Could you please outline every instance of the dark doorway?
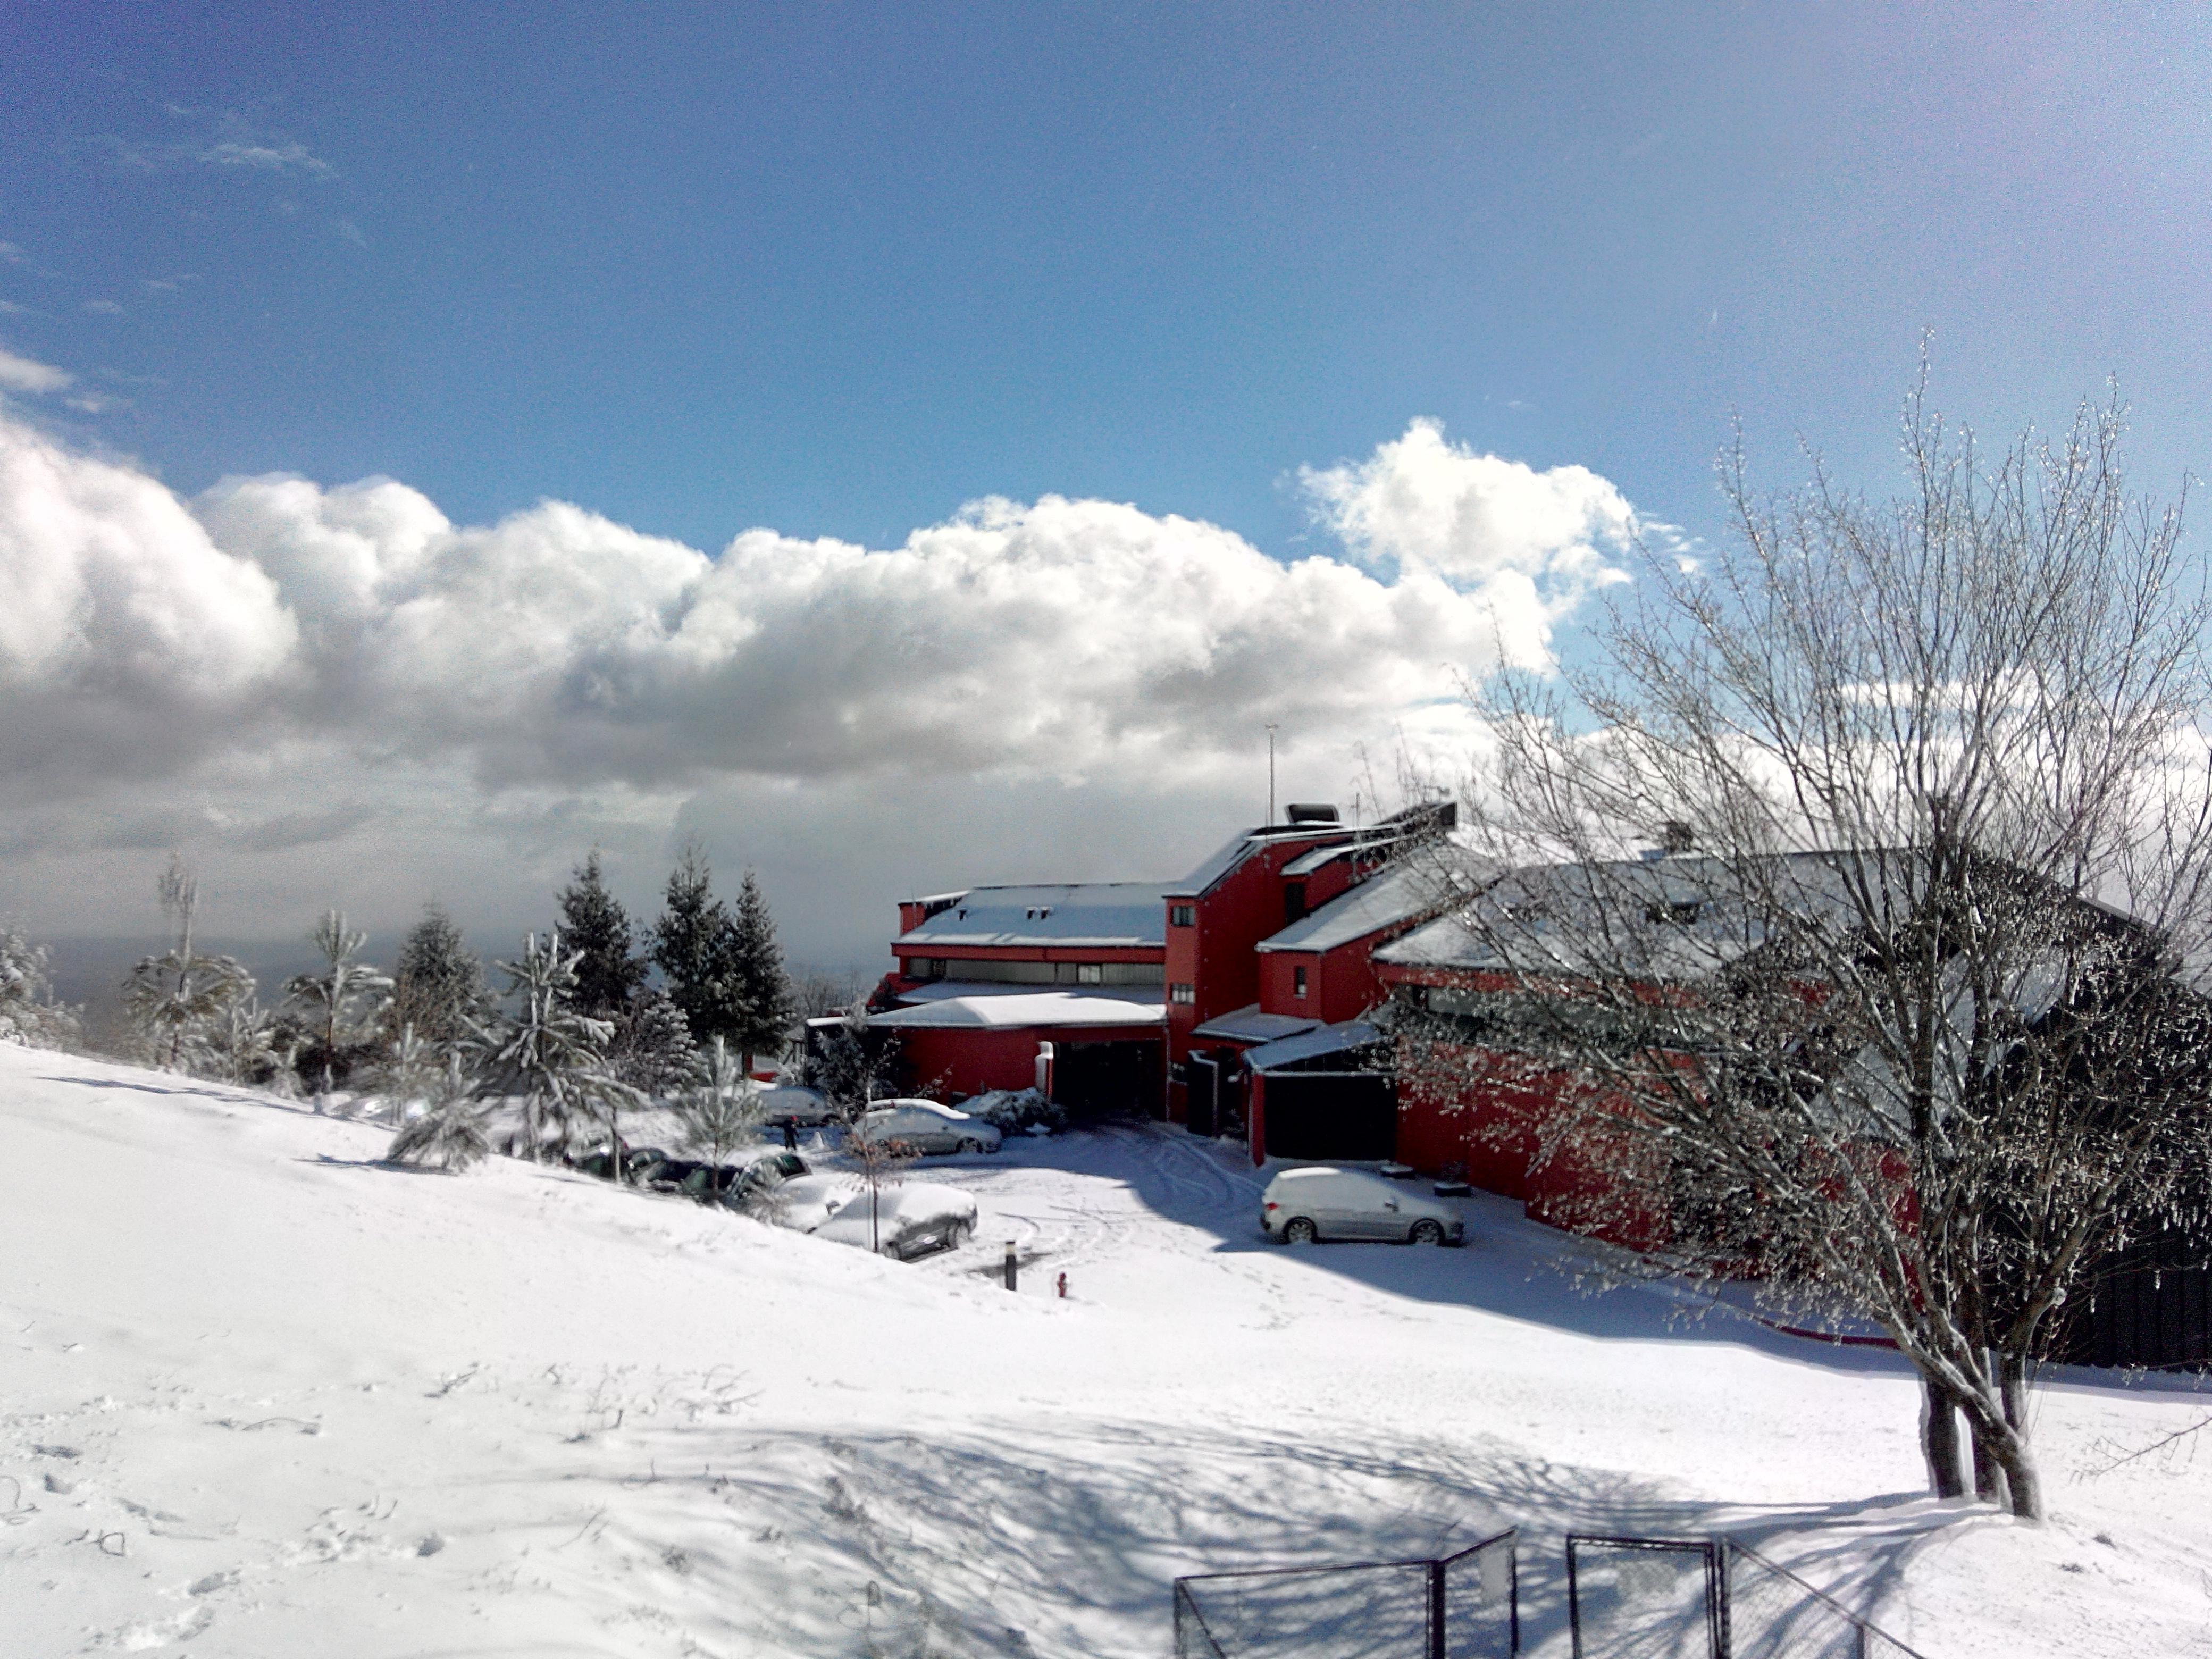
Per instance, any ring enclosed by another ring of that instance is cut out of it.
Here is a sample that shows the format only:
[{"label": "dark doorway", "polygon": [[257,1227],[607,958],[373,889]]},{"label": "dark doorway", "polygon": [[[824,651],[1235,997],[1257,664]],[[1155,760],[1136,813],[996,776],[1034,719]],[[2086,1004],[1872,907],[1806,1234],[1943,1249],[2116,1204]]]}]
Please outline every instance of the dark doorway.
[{"label": "dark doorway", "polygon": [[1370,1161],[1391,1158],[1395,1155],[1397,1111],[1394,1078],[1376,1073],[1325,1073],[1269,1071],[1265,1075],[1265,1150],[1269,1156],[1294,1159]]},{"label": "dark doorway", "polygon": [[1054,1063],[1054,1101],[1075,1117],[1152,1116],[1162,1087],[1164,1046],[1157,1041],[1070,1042],[1056,1045]]},{"label": "dark doorway", "polygon": [[1191,1134],[1209,1137],[1215,1135],[1218,1119],[1219,1079],[1218,1066],[1212,1058],[1193,1054],[1186,1067],[1186,1128]]}]

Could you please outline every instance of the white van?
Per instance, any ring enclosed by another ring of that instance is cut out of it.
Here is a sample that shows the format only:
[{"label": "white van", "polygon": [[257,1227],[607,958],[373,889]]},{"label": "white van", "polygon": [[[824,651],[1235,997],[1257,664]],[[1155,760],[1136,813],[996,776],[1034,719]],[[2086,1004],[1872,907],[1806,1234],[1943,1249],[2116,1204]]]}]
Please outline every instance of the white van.
[{"label": "white van", "polygon": [[1382,1239],[1416,1243],[1461,1245],[1464,1241],[1464,1223],[1455,1211],[1369,1172],[1316,1166],[1286,1170],[1274,1177],[1262,1195],[1261,1220],[1265,1233],[1285,1243],[1309,1243],[1319,1239]]}]

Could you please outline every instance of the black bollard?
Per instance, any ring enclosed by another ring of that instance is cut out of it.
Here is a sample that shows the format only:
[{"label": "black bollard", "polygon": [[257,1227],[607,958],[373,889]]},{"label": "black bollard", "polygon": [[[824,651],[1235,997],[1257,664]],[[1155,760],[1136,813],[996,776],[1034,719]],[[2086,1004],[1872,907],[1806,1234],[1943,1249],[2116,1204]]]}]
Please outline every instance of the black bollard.
[{"label": "black bollard", "polygon": [[1015,1241],[1009,1240],[1006,1243],[1004,1267],[1005,1287],[1011,1292],[1018,1289],[1018,1267]]}]

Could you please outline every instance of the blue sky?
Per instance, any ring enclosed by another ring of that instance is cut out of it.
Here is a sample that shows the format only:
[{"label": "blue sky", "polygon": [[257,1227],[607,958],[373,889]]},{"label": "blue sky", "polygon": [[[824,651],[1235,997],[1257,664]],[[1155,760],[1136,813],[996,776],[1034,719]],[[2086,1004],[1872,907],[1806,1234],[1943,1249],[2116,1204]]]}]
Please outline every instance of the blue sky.
[{"label": "blue sky", "polygon": [[[10,408],[70,457],[124,459],[187,501],[234,475],[398,480],[465,527],[553,500],[714,555],[748,526],[890,550],[980,496],[1091,498],[1220,525],[1276,559],[1343,550],[1298,470],[1370,463],[1423,417],[1465,453],[1596,474],[1645,520],[1717,533],[1711,459],[1740,412],[1767,477],[1790,482],[1799,432],[1857,481],[1887,487],[1899,400],[1932,329],[1938,403],[1998,432],[2058,420],[2114,374],[2135,407],[2140,477],[2165,492],[2209,454],[2212,23],[2185,8],[1148,5],[114,7],[70,3],[1,6],[0,348],[69,381]],[[707,833],[730,861],[774,858],[700,803],[821,784],[749,757],[652,785],[627,843],[605,808],[540,799],[528,811],[634,849],[638,891],[677,833]],[[132,858],[163,837],[123,791],[125,766],[82,836]],[[58,878],[51,824],[0,871],[0,906]],[[520,811],[483,746],[470,752],[471,812]],[[1071,829],[1035,845],[992,840],[1011,866],[1089,846]],[[916,888],[984,873],[927,867]],[[1194,818],[1172,845],[1216,838]]]},{"label": "blue sky", "polygon": [[[1279,550],[1304,528],[1282,475],[1365,450],[1423,414],[1480,449],[1600,471],[1648,511],[1687,524],[1711,520],[1710,459],[1735,408],[1771,452],[1797,428],[1855,465],[1880,462],[1921,329],[1934,328],[1945,401],[1996,426],[2055,417],[2117,372],[2165,472],[2203,453],[2212,62],[2203,17],[2184,9],[1738,7],[988,6],[207,8],[70,3],[8,8],[11,95],[0,104],[0,232],[24,257],[0,277],[18,350],[102,374],[136,406],[99,428],[189,489],[237,471],[404,477],[469,521],[556,495],[708,548],[752,523],[883,544],[979,495],[1090,494],[1218,520]],[[227,136],[314,158],[280,167],[161,161]]]}]

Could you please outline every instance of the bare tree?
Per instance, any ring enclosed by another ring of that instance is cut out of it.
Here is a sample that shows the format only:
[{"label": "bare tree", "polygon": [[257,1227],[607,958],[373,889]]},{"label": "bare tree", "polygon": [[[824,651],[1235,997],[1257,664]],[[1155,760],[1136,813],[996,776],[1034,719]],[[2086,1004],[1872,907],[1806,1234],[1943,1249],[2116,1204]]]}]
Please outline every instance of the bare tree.
[{"label": "bare tree", "polygon": [[2175,1212],[2185,1164],[2212,1151],[2212,1013],[2192,984],[2212,921],[2212,778],[2204,757],[2206,604],[2179,550],[2179,512],[2130,499],[2119,464],[2120,410],[2085,409],[2059,442],[2022,440],[1993,459],[1925,409],[1924,377],[1903,422],[1910,492],[1881,503],[1843,490],[1817,467],[1808,486],[1771,500],[1753,494],[1738,446],[1723,471],[1735,532],[1724,550],[1697,562],[1654,556],[1597,628],[1593,666],[1493,680],[1480,695],[1493,742],[1468,793],[1481,849],[1516,869],[1465,913],[1467,975],[1432,993],[1414,1067],[1455,1068],[1468,1100],[1492,1103],[1486,1134],[1588,1174],[1584,1218],[1687,1272],[1761,1273],[1773,1293],[1880,1322],[1923,1379],[1923,1447],[1936,1491],[1960,1492],[1956,1420],[1964,1415],[1982,1494],[2032,1518],[2044,1510],[2024,1396],[2063,1308],[2089,1285],[2100,1255]]}]

